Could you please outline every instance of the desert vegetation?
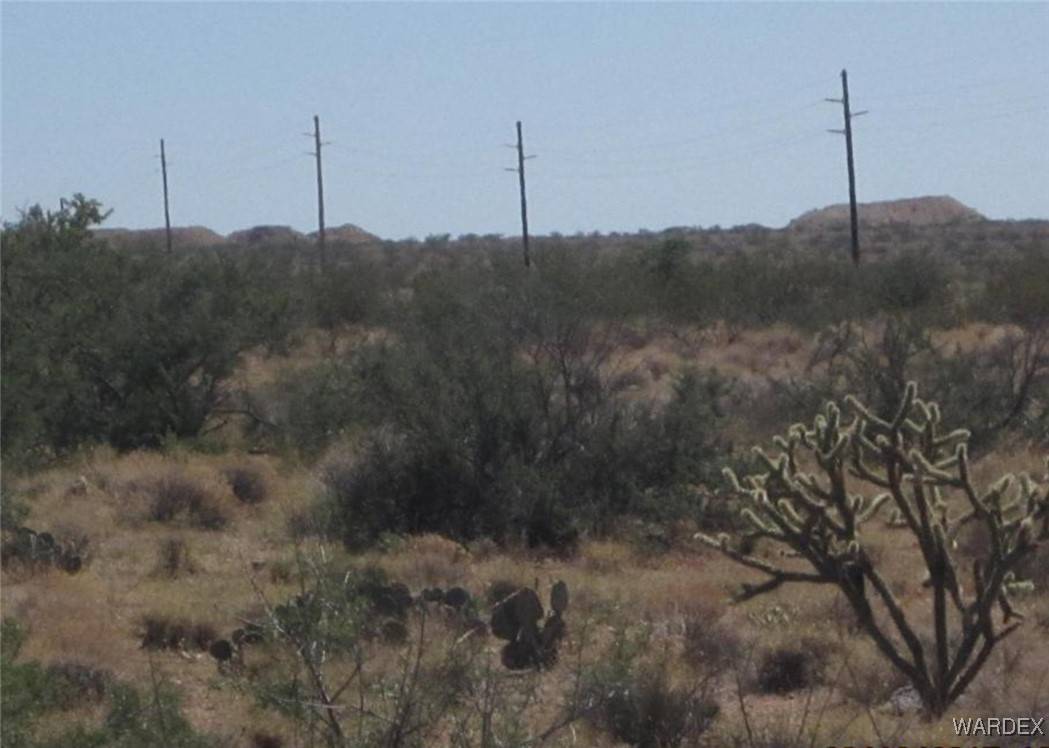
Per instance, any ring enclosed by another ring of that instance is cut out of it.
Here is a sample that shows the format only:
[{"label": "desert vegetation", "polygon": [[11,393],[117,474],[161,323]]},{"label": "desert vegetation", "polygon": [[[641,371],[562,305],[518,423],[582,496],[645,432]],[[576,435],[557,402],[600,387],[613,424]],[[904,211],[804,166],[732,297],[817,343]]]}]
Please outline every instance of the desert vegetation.
[{"label": "desert vegetation", "polygon": [[3,534],[2,742],[4,746],[504,746],[508,745],[765,746],[949,741],[953,716],[1049,712],[1049,272],[1049,235],[1039,223],[882,224],[871,229],[860,268],[846,257],[847,235],[833,225],[680,229],[626,236],[537,237],[527,270],[513,241],[495,236],[331,243],[323,272],[309,242],[278,238],[261,246],[235,240],[176,252],[96,234],[105,207],[78,194],[55,210],[32,208],[2,234]]}]

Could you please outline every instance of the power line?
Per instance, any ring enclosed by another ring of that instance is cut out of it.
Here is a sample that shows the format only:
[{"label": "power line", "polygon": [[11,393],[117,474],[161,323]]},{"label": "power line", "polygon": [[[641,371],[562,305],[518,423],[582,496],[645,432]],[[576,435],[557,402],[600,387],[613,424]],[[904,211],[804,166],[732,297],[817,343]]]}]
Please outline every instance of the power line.
[{"label": "power line", "polygon": [[705,169],[712,165],[738,162],[742,160],[752,160],[753,156],[775,150],[782,151],[788,150],[792,146],[822,138],[824,134],[807,131],[803,134],[763,141],[740,149],[732,153],[722,152],[705,157],[679,160],[676,166],[667,168],[626,171],[610,171],[595,173],[582,173],[562,174],[550,173],[544,174],[543,179],[573,179],[613,181],[691,173]]}]

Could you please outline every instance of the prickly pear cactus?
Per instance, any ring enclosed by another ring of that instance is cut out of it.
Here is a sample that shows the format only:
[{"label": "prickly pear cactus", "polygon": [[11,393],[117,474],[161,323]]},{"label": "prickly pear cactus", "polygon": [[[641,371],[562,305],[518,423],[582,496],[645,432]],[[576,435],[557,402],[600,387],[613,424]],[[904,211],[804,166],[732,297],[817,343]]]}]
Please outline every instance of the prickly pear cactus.
[{"label": "prickly pear cactus", "polygon": [[543,606],[535,590],[525,587],[518,588],[493,606],[490,623],[492,634],[508,642],[502,650],[502,662],[509,669],[515,670],[548,667],[556,662],[558,646],[567,631],[562,615],[568,605],[568,587],[562,580],[552,587],[550,594],[550,612],[544,620]]}]

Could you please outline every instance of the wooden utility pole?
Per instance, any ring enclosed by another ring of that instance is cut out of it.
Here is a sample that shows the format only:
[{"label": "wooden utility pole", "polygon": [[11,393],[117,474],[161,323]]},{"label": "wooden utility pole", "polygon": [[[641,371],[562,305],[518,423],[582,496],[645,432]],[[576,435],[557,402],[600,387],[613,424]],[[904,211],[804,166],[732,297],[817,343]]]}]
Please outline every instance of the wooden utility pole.
[{"label": "wooden utility pole", "polygon": [[843,104],[844,130],[829,130],[832,132],[845,135],[849,189],[851,237],[851,252],[854,263],[860,264],[859,243],[858,214],[855,183],[855,173],[851,122],[852,118],[866,114],[868,110],[852,113],[850,109],[847,72],[844,68],[841,72],[842,88],[842,99],[827,99],[825,100]]},{"label": "wooden utility pole", "polygon": [[530,255],[526,191],[524,162],[535,156],[524,156],[522,125],[521,121],[516,121],[517,140],[516,145],[518,164],[517,168],[506,168],[507,171],[518,172],[519,180],[523,250],[524,267],[531,267]]},{"label": "wooden utility pole", "polygon": [[521,121],[516,121],[517,141],[518,169],[520,193],[522,232],[524,263],[526,267],[530,266],[529,236],[527,218],[527,208],[524,161],[525,161],[523,146],[522,125]]},{"label": "wooden utility pole", "polygon": [[170,220],[169,206],[168,187],[166,165],[165,142],[162,137],[160,140],[160,154],[162,169],[162,174],[164,205],[166,240],[166,248],[169,255],[172,251],[172,238]]},{"label": "wooden utility pole", "polygon": [[321,268],[325,269],[326,265],[325,234],[324,204],[323,193],[322,164],[319,117],[314,114],[314,131],[316,166],[318,202],[318,242]]}]

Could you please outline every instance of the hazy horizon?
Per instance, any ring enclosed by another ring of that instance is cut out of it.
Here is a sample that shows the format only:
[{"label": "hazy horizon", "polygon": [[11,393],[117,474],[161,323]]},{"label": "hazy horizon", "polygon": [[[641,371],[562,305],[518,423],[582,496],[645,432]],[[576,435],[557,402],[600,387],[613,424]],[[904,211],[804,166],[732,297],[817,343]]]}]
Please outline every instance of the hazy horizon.
[{"label": "hazy horizon", "polygon": [[261,224],[288,225],[307,234],[316,228],[316,187],[309,132],[314,113],[321,117],[327,225],[355,224],[384,238],[519,232],[518,196],[512,149],[515,119],[523,120],[526,150],[530,225],[536,234],[660,230],[670,226],[762,224],[773,228],[808,210],[846,201],[843,139],[825,130],[841,127],[841,107],[823,100],[841,96],[839,70],[847,67],[853,110],[871,110],[854,121],[859,202],[948,194],[991,219],[1049,218],[1049,99],[1049,4],[914,5],[846,4],[183,4],[74,4],[3,2],[2,218],[11,222],[29,204],[56,207],[60,198],[79,191],[115,210],[106,226],[137,229],[164,225],[157,141],[166,138],[173,226],[205,226],[223,234]]}]

